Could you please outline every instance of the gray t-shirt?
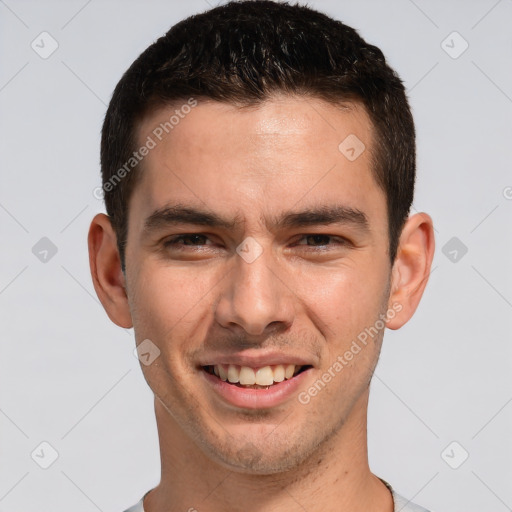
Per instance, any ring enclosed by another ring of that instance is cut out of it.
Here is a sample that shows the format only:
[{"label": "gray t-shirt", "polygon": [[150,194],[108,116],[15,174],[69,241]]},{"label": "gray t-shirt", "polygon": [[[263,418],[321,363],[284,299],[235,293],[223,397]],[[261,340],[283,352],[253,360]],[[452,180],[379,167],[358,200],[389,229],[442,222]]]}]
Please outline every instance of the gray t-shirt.
[{"label": "gray t-shirt", "polygon": [[[387,488],[391,491],[394,503],[394,512],[429,512],[428,510],[420,506],[415,504],[396,493],[390,485],[385,481],[381,479],[381,481],[385,484]],[[130,508],[124,512],[144,512],[143,504],[144,496],[139,502]]]}]

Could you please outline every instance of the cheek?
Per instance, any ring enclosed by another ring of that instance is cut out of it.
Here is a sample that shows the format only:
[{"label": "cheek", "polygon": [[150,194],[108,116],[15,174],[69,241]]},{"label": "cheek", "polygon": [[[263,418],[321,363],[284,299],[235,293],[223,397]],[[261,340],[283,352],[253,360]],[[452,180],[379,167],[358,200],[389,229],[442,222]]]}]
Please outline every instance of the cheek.
[{"label": "cheek", "polygon": [[209,304],[211,294],[207,293],[214,287],[216,281],[210,282],[206,272],[186,272],[182,269],[147,264],[142,267],[132,286],[133,291],[131,304],[133,325],[137,344],[149,338],[160,350],[160,356],[147,366],[142,366],[145,379],[152,390],[165,403],[177,406],[176,394],[187,396],[189,392],[184,385],[183,378],[191,375],[193,371],[188,364],[190,355],[200,346],[201,340],[205,338],[208,324],[207,318],[211,311]]},{"label": "cheek", "polygon": [[161,262],[152,264],[148,262],[141,269],[133,284],[132,306],[132,318],[137,341],[148,338],[158,345],[162,352],[191,351],[206,335],[206,329],[211,325],[212,305],[218,284],[222,282],[222,274],[213,269],[170,266],[162,266]]},{"label": "cheek", "polygon": [[326,337],[330,338],[345,334],[351,334],[367,326],[368,322],[373,323],[375,316],[380,313],[386,298],[387,283],[388,275],[385,268],[380,268],[377,263],[365,265],[352,265],[348,264],[341,267],[304,272],[300,279],[300,293],[309,310],[327,326],[323,331]]}]

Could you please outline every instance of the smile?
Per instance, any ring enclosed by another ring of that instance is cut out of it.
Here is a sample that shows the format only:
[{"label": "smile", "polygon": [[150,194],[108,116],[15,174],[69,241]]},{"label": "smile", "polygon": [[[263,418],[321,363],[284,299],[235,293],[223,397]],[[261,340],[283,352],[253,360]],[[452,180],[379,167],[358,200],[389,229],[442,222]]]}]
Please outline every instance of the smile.
[{"label": "smile", "polygon": [[281,364],[256,368],[229,364],[218,364],[214,365],[203,366],[203,370],[210,374],[217,376],[221,381],[228,382],[236,386],[255,389],[266,389],[278,383],[291,379],[298,374],[311,367],[308,365]]},{"label": "smile", "polygon": [[265,409],[275,407],[283,404],[299,393],[301,388],[305,386],[314,369],[312,365],[278,364],[259,367],[253,367],[222,363],[220,364],[201,366],[200,373],[204,378],[207,388],[223,401],[238,408],[247,409]]}]

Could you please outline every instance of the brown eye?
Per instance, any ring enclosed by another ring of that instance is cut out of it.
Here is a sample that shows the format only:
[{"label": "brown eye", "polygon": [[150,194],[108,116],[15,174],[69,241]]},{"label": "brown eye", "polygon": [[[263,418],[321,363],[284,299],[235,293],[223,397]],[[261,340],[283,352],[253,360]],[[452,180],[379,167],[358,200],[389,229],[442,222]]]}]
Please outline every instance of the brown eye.
[{"label": "brown eye", "polygon": [[[302,236],[296,244],[303,247],[319,248],[326,247],[333,247],[347,245],[348,241],[344,238],[331,235],[323,234],[315,233],[317,234],[310,234]],[[302,243],[304,241],[307,243]]]},{"label": "brown eye", "polygon": [[327,245],[331,238],[329,235],[317,234],[313,235],[307,235],[306,237],[307,241],[312,243],[312,245],[319,246]]},{"label": "brown eye", "polygon": [[172,238],[164,242],[164,246],[168,247],[171,246],[181,246],[185,245],[190,246],[197,246],[204,245],[206,240],[209,239],[205,235],[197,234],[183,234],[185,235],[180,235]]}]

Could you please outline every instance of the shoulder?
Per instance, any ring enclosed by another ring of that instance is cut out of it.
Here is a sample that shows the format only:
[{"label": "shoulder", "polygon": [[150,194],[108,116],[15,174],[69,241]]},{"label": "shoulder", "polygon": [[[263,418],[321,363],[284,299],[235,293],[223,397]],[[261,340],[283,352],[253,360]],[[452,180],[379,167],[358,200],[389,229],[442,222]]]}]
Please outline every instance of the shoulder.
[{"label": "shoulder", "polygon": [[394,503],[394,508],[395,512],[429,512],[428,510],[410,501],[398,494],[394,490],[392,491]]},{"label": "shoulder", "polygon": [[384,484],[388,488],[392,495],[394,504],[394,512],[431,512],[426,509],[416,504],[411,501],[406,499],[395,491],[390,484],[381,478],[379,478]]},{"label": "shoulder", "polygon": [[140,500],[140,501],[128,509],[123,512],[144,512],[143,505],[143,499]]}]

